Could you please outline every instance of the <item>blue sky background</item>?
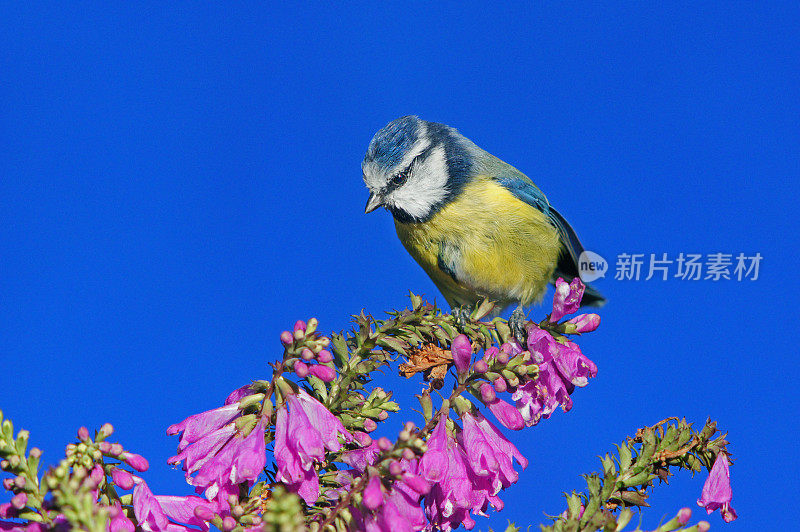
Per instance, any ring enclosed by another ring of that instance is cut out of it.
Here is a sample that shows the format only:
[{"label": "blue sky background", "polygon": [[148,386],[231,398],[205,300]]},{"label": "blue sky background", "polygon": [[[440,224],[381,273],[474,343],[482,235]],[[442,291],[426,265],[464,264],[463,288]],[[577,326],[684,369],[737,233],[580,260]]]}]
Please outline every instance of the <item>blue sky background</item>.
[{"label": "blue sky background", "polygon": [[[177,442],[164,429],[190,414],[218,406],[230,390],[252,379],[269,377],[268,363],[281,354],[277,335],[299,318],[318,317],[324,331],[341,330],[360,308],[375,313],[406,306],[409,289],[441,300],[433,284],[400,246],[389,213],[362,214],[366,196],[359,165],[372,134],[387,122],[406,113],[453,125],[481,146],[529,174],[573,225],[586,246],[614,262],[619,253],[760,253],[763,257],[758,281],[601,280],[596,284],[609,298],[601,328],[579,342],[600,368],[596,380],[574,394],[575,408],[510,437],[532,462],[518,484],[505,492],[506,510],[478,522],[480,528],[536,523],[564,508],[561,492],[584,487],[580,474],[599,468],[597,457],[639,427],[675,414],[700,422],[712,415],[729,434],[737,522],[724,526],[717,513],[709,518],[715,529],[794,528],[797,519],[786,505],[797,487],[798,392],[796,234],[800,134],[797,43],[800,13],[795,3],[650,6],[516,5],[503,10],[474,3],[355,5],[286,10],[255,3],[233,7],[158,3],[128,7],[91,4],[4,5],[0,18],[0,221],[0,407],[55,464],[78,427],[114,423],[119,440],[152,461],[146,478],[155,493],[188,494],[182,475],[165,465]],[[642,522],[650,528],[685,505],[693,508],[706,475],[676,477],[669,487],[657,488]],[[419,383],[388,376],[383,383],[403,398],[419,390]],[[396,415],[387,431],[395,434],[402,419]]]}]

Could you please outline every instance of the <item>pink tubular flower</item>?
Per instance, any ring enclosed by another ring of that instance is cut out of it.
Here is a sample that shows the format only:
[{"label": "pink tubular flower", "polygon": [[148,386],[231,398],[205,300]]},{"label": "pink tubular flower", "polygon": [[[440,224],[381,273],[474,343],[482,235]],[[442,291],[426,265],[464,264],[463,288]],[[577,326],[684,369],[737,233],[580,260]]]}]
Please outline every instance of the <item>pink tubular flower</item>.
[{"label": "pink tubular flower", "polygon": [[583,355],[578,346],[572,342],[562,344],[558,342],[547,332],[532,324],[528,329],[528,348],[534,361],[538,364],[539,372],[534,379],[526,380],[518,386],[512,397],[527,426],[535,425],[542,418],[549,418],[559,405],[566,412],[572,407],[572,401],[569,396],[576,386],[581,387],[588,385],[588,379],[596,375],[597,367],[593,362]]},{"label": "pink tubular flower", "polygon": [[[378,445],[378,441],[370,438],[370,443],[364,445],[360,448],[343,452],[341,458],[343,462],[349,465],[359,472],[364,472],[368,466],[372,464],[379,451]],[[356,435],[363,435],[369,438],[368,434],[361,432],[357,432]],[[364,438],[359,436],[358,439]]]},{"label": "pink tubular flower", "polygon": [[228,424],[232,421],[240,416],[240,411],[236,402],[224,406],[216,409],[193,415],[187,418],[180,423],[174,424],[167,428],[167,435],[175,435],[180,433],[179,440],[178,450],[181,451],[189,445],[197,442],[206,437],[218,429]]},{"label": "pink tubular flower", "polygon": [[276,426],[275,448],[274,455],[278,467],[277,480],[286,483],[289,489],[296,492],[309,504],[313,504],[319,497],[319,481],[312,462],[324,460],[324,448],[336,452],[343,446],[338,439],[341,435],[345,441],[352,441],[352,436],[344,428],[341,422],[323,405],[302,389],[296,394],[292,393],[287,395],[287,404],[278,408]]},{"label": "pink tubular flower", "polygon": [[506,439],[495,426],[478,412],[475,416],[468,412],[462,416],[463,426],[463,432],[461,436],[461,441],[466,452],[467,460],[473,472],[478,476],[487,477],[492,488],[491,495],[495,495],[517,481],[519,477],[518,473],[513,469],[513,458],[524,468],[528,467],[528,461],[511,442]]},{"label": "pink tubular flower", "polygon": [[705,508],[709,515],[715,510],[719,509],[723,519],[726,522],[730,522],[736,519],[737,515],[730,503],[732,499],[732,491],[730,483],[730,474],[727,455],[723,452],[718,453],[709,475],[703,487],[700,498],[697,502],[698,505]]},{"label": "pink tubular flower", "polygon": [[469,368],[471,362],[472,352],[472,346],[471,342],[467,336],[462,333],[454,338],[451,344],[451,353],[457,372],[462,373],[466,372]]},{"label": "pink tubular flower", "polygon": [[[244,433],[236,430],[236,420],[242,416],[237,403],[243,398],[253,393],[248,384],[237,389],[228,396],[225,406],[216,409],[191,416],[180,423],[171,426],[166,430],[169,435],[179,434],[178,454],[168,459],[168,463],[173,464],[183,462],[182,468],[189,483],[206,491],[206,496],[210,499],[214,498],[219,489],[229,483],[248,482],[252,485],[262,470],[266,461],[264,438],[264,419],[259,419],[251,431]],[[198,474],[192,479],[194,473]]]},{"label": "pink tubular flower", "polygon": [[196,517],[194,509],[199,506],[205,506],[214,511],[213,504],[199,497],[193,496],[182,497],[164,496],[154,496],[144,481],[139,481],[133,493],[133,502],[134,512],[140,527],[146,531],[157,532],[164,531],[171,532],[194,531],[198,530],[207,531],[209,527],[208,523]]},{"label": "pink tubular flower", "polygon": [[576,312],[580,307],[580,302],[583,296],[585,288],[579,277],[574,278],[569,284],[560,277],[556,280],[553,304],[553,309],[551,313],[549,321],[556,324],[563,316]]},{"label": "pink tubular flower", "polygon": [[[470,514],[484,515],[489,505],[500,511],[504,505],[496,493],[505,485],[516,481],[516,474],[511,467],[511,458],[506,459],[507,453],[516,454],[518,460],[524,460],[507,441],[503,443],[502,435],[498,440],[496,429],[490,429],[488,424],[469,428],[469,449],[466,448],[465,434],[461,433],[456,440],[447,429],[447,417],[443,415],[428,440],[428,449],[419,462],[417,474],[430,483],[430,488],[424,499],[424,506],[430,525],[444,531],[448,531],[462,524],[469,530],[476,525]],[[483,457],[492,469],[491,471],[484,470],[480,464]],[[483,434],[480,442],[477,432]],[[471,421],[478,422],[474,417]]]},{"label": "pink tubular flower", "polygon": [[265,419],[260,416],[255,426],[249,433],[236,431],[230,439],[226,441],[218,452],[199,467],[197,474],[190,483],[206,490],[206,496],[210,498],[214,497],[221,486],[234,485],[245,482],[252,486],[263,469],[266,463],[265,444]]},{"label": "pink tubular flower", "polygon": [[448,531],[462,524],[468,529],[474,528],[475,522],[470,516],[470,511],[477,499],[470,480],[463,451],[447,429],[447,417],[443,415],[427,441],[428,448],[419,463],[419,474],[431,483],[431,490],[425,497],[424,508],[430,524],[444,531]]}]

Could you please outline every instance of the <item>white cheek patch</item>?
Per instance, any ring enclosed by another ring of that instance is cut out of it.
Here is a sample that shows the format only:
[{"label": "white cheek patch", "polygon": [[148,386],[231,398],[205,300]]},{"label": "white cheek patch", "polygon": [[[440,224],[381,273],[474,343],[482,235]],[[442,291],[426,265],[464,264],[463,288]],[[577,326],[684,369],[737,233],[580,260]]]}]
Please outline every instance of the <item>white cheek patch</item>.
[{"label": "white cheek patch", "polygon": [[415,166],[406,183],[388,196],[387,201],[397,208],[404,211],[414,218],[423,218],[427,216],[434,206],[446,198],[448,191],[448,172],[444,147],[440,145],[433,149],[424,162]]}]

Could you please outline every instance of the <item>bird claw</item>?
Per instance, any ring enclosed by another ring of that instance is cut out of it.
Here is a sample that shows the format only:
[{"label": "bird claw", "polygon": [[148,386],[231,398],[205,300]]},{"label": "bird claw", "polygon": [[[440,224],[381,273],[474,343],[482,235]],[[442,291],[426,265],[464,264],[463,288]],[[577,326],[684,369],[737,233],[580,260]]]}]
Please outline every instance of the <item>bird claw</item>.
[{"label": "bird claw", "polygon": [[514,337],[522,346],[526,345],[527,337],[526,323],[527,321],[523,307],[519,305],[512,313],[508,321],[508,324]]},{"label": "bird claw", "polygon": [[455,325],[460,329],[463,329],[466,324],[470,319],[472,308],[468,305],[462,305],[464,306],[453,307],[451,313],[455,321]]}]

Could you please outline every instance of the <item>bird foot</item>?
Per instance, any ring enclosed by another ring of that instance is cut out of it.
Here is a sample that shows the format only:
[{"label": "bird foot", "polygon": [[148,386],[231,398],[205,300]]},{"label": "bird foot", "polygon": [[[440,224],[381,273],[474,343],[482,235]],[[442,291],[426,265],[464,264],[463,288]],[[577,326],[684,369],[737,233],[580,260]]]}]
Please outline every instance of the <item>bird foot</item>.
[{"label": "bird foot", "polygon": [[512,313],[508,321],[508,324],[515,339],[519,342],[521,346],[526,346],[527,334],[526,326],[527,318],[522,306],[518,306]]},{"label": "bird foot", "polygon": [[472,307],[468,305],[462,305],[464,306],[453,307],[451,313],[454,319],[456,327],[463,330],[465,324],[470,320],[470,316],[472,311]]}]

